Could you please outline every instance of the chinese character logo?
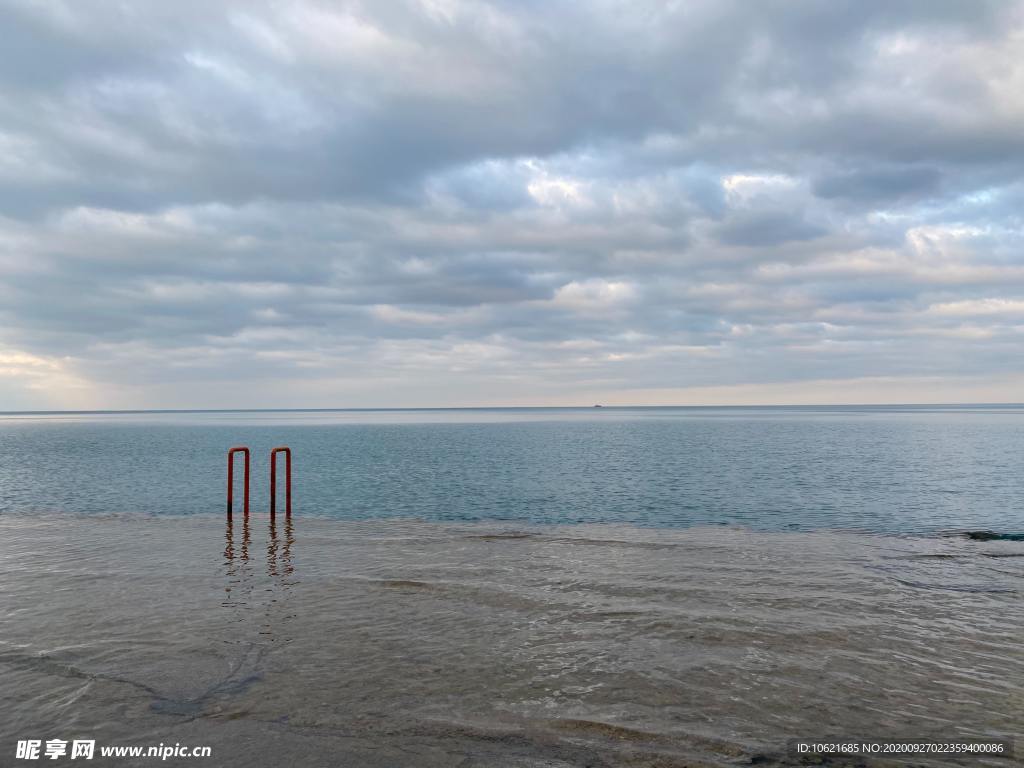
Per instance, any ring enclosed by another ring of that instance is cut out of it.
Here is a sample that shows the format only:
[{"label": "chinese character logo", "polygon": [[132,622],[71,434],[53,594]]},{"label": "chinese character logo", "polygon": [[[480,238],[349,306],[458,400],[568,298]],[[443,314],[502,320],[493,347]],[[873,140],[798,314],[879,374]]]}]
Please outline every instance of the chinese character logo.
[{"label": "chinese character logo", "polygon": [[[68,755],[68,741],[61,739],[50,739],[45,741],[45,749],[42,740],[18,740],[16,750],[16,758],[26,760],[38,760],[41,756],[53,760],[63,757]],[[70,756],[71,760],[80,758],[90,760],[94,758],[95,740],[75,740],[71,743]]]},{"label": "chinese character logo", "polygon": [[81,757],[85,759],[93,759],[95,746],[95,740],[74,740],[72,744],[71,758],[74,759]]},{"label": "chinese character logo", "polygon": [[17,743],[16,758],[21,759],[34,760],[39,758],[40,754],[41,740],[19,740]]}]

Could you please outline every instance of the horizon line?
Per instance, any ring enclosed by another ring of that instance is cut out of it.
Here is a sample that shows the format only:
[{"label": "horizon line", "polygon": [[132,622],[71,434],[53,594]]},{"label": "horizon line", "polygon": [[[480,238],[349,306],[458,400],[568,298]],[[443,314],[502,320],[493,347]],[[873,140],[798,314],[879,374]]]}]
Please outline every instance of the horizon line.
[{"label": "horizon line", "polygon": [[859,408],[939,408],[1024,407],[1024,402],[945,402],[929,403],[894,402],[890,403],[825,403],[749,404],[609,405],[600,404],[567,406],[561,405],[521,406],[428,406],[374,407],[305,407],[299,408],[277,407],[251,408],[143,408],[121,409],[56,409],[0,410],[0,416],[25,415],[76,414],[83,415],[163,413],[246,413],[279,412],[311,413],[320,412],[378,412],[447,411],[518,410],[585,410],[604,409],[615,410],[638,409],[762,409]]}]

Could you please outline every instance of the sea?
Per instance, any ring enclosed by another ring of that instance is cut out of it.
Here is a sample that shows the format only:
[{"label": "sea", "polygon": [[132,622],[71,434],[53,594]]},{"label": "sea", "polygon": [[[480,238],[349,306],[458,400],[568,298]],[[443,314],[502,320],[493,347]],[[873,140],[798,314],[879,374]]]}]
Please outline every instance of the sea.
[{"label": "sea", "polygon": [[[59,511],[82,513],[135,512],[150,515],[186,515],[218,512],[226,507],[226,451],[237,444],[251,448],[252,508],[267,511],[271,448],[290,446],[293,458],[293,505],[297,514],[343,520],[403,518],[430,521],[513,521],[535,524],[610,523],[672,528],[706,525],[735,525],[760,530],[844,530],[896,534],[919,534],[962,529],[988,529],[1003,533],[1024,532],[1024,406],[779,407],[771,408],[589,408],[48,413],[0,413],[0,513]],[[242,463],[238,457],[235,498],[241,499]]]},{"label": "sea", "polygon": [[[762,766],[1004,766],[1020,764],[1024,748],[1024,477],[1024,407],[1009,405],[767,408],[643,408],[7,413],[0,420],[0,765],[400,766],[506,768]],[[292,449],[292,514],[268,515],[269,452],[279,445]],[[236,456],[234,511],[227,515],[227,451],[238,445],[251,449],[250,515],[243,514],[242,459]],[[834,747],[878,743],[889,752],[807,754],[798,742]],[[74,742],[92,744],[92,759],[70,757]]]}]

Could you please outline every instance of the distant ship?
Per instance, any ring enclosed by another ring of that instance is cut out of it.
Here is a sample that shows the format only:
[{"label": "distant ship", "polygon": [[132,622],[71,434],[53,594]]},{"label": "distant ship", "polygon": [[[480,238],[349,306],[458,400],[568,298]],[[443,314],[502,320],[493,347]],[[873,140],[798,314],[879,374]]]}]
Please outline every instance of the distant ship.
[{"label": "distant ship", "polygon": [[599,404],[596,404],[592,406],[595,408],[603,408],[603,405]]}]

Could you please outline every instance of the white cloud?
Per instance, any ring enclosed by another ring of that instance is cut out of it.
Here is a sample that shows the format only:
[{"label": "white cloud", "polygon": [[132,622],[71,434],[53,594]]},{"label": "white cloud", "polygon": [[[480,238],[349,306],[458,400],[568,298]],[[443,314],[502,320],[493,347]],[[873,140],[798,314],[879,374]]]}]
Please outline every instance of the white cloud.
[{"label": "white cloud", "polygon": [[962,300],[933,304],[928,308],[928,312],[937,315],[961,317],[1003,315],[1024,316],[1024,299],[983,298],[979,299]]},{"label": "white cloud", "polygon": [[793,190],[799,186],[799,180],[784,174],[737,173],[723,177],[721,183],[730,201],[737,204],[748,204],[760,197],[772,197]]},{"label": "white cloud", "polygon": [[78,374],[69,360],[32,354],[13,348],[0,346],[0,393],[6,393],[11,401],[0,406],[0,410],[19,407],[26,409],[66,409],[95,407],[102,399],[93,384]]},{"label": "white cloud", "polygon": [[553,300],[554,304],[582,312],[597,312],[610,310],[635,300],[638,294],[635,285],[625,281],[613,281],[595,278],[580,282],[573,281],[562,286],[556,291]]}]

